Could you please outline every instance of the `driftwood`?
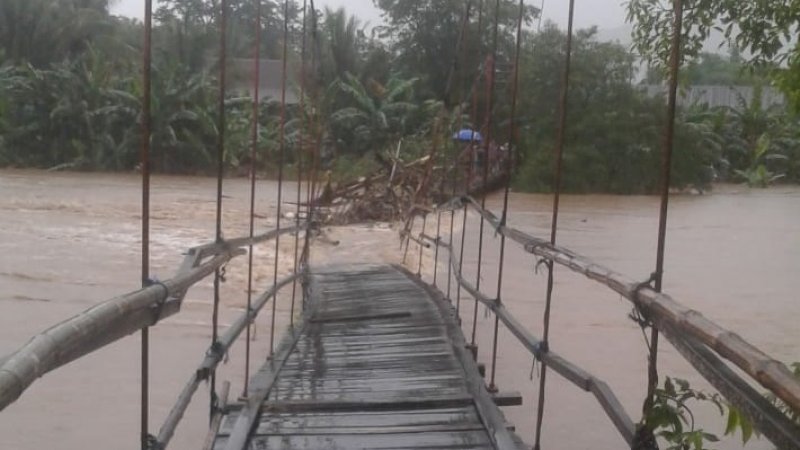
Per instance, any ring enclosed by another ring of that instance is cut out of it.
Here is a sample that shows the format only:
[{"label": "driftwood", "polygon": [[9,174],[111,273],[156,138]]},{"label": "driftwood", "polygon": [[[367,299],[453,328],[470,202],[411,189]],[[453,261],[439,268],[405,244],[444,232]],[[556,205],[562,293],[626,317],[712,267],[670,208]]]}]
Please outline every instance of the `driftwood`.
[{"label": "driftwood", "polygon": [[[344,185],[333,187],[329,181],[313,204],[317,207],[327,211],[322,220],[334,224],[345,224],[369,221],[380,221],[389,222],[409,217],[410,213],[421,208],[447,200],[455,187],[459,190],[467,189],[471,193],[481,193],[499,186],[499,181],[505,179],[503,173],[493,173],[488,180],[475,178],[469,185],[453,186],[454,180],[463,178],[456,172],[463,169],[458,166],[448,166],[436,165],[432,154],[405,163],[393,155],[377,155],[382,167],[375,174]],[[448,182],[432,182],[432,180],[442,180]]]}]

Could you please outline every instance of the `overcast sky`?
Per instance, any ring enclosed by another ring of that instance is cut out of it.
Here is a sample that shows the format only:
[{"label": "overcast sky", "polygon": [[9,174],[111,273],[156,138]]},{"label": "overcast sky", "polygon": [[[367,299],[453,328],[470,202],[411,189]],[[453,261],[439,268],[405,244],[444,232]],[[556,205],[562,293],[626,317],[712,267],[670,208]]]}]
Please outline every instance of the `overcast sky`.
[{"label": "overcast sky", "polygon": [[[577,0],[575,20],[577,27],[582,28],[595,25],[604,30],[616,29],[624,25],[625,16],[623,0]],[[352,14],[356,15],[365,22],[369,22],[374,25],[380,22],[380,11],[373,6],[372,0],[315,0],[315,4],[319,9],[325,6],[338,7],[343,6]],[[563,27],[567,23],[568,9],[567,2],[563,0],[544,0],[544,18],[554,21]],[[111,0],[117,2],[112,8],[112,13],[141,18],[143,14],[144,0]],[[540,7],[542,0],[526,0],[527,3]],[[157,4],[157,0],[153,2]]]}]

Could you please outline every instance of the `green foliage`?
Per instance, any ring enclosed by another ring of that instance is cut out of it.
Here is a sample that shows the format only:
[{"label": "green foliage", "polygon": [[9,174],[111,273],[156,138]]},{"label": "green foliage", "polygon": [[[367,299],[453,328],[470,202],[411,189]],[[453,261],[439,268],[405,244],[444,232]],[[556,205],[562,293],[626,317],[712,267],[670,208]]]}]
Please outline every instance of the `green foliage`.
[{"label": "green foliage", "polygon": [[60,63],[66,59],[80,56],[93,42],[112,34],[112,22],[108,16],[108,0],[3,0],[0,4],[0,45],[5,57],[17,65],[28,63],[40,69],[51,63]]},{"label": "green foliage", "polygon": [[[460,89],[452,89],[450,98],[444,98],[449,74],[453,63],[467,2],[461,0],[372,0],[382,10],[386,25],[377,28],[381,37],[391,39],[391,48],[397,56],[396,67],[404,77],[418,77],[423,74],[421,90],[424,95],[444,101],[449,107],[468,96],[469,86],[477,69],[490,49],[495,7],[494,0],[480,0],[472,2],[471,19],[462,51],[468,52],[468,60],[454,76]],[[499,20],[499,62],[503,64],[510,62],[516,28],[518,5],[515,0],[501,0]],[[524,12],[524,21],[528,26],[539,13],[538,8],[526,4]],[[481,29],[477,29],[479,13],[482,17]]]},{"label": "green foliage", "polygon": [[369,150],[378,151],[383,150],[387,145],[406,133],[406,119],[416,110],[417,105],[411,101],[416,79],[405,80],[394,77],[384,86],[376,86],[371,93],[356,77],[345,73],[344,79],[334,82],[339,94],[348,105],[332,113],[330,120],[331,131],[337,137],[337,141],[347,146],[356,154],[363,154]]},{"label": "green foliage", "polygon": [[787,158],[783,155],[770,153],[771,146],[771,141],[767,135],[762,135],[757,142],[753,150],[752,158],[748,167],[742,170],[736,170],[736,173],[742,177],[750,187],[766,187],[775,181],[784,177],[784,174],[776,174],[772,172],[767,168],[766,163],[770,160],[786,160]]},{"label": "green foliage", "polygon": [[[388,23],[370,38],[361,23],[342,9],[317,12],[316,40],[307,40],[307,58],[316,60],[315,70],[307,66],[305,111],[294,105],[287,107],[286,162],[294,162],[315,143],[321,143],[323,163],[342,171],[346,166],[370,171],[369,166],[350,162],[368,160],[403,141],[403,157],[414,158],[431,152],[433,138],[446,143],[454,130],[465,126],[483,130],[491,116],[495,141],[502,145],[509,134],[511,69],[517,1],[501,0],[495,109],[487,112],[488,94],[482,82],[474,84],[476,75],[485,67],[494,16],[494,1],[474,2],[449,97],[445,95],[466,3],[453,0],[376,1]],[[136,168],[140,146],[140,74],[141,22],[108,16],[105,0],[8,0],[0,10],[0,28],[0,165],[118,170]],[[565,156],[565,190],[577,192],[652,193],[658,180],[666,108],[660,99],[647,97],[633,85],[636,58],[621,45],[597,42],[593,28],[576,32]],[[158,0],[154,36],[152,165],[158,171],[194,173],[216,170],[217,112],[216,50],[219,43],[219,6],[216,0]],[[797,118],[763,107],[758,99],[727,110],[690,107],[681,111],[676,125],[673,188],[704,191],[712,181],[748,179],[752,184],[764,184],[782,174],[781,181],[800,182],[800,129]],[[549,190],[552,185],[552,155],[555,142],[565,34],[549,23],[540,33],[525,30],[520,75],[516,187],[525,190]],[[232,169],[250,166],[251,99],[226,98],[225,165]],[[231,58],[250,58],[255,40],[254,3],[243,0],[229,1],[228,53]],[[760,77],[737,70],[740,58],[735,54],[726,60],[708,55],[685,71],[692,82],[723,81],[738,77],[759,86]],[[261,107],[257,149],[260,169],[271,170],[277,162],[279,107],[266,101]],[[283,4],[275,0],[262,2],[262,57],[274,58],[282,56]],[[290,62],[300,57],[300,3],[291,0],[288,11]],[[523,20],[529,25],[539,10],[526,5]],[[792,85],[797,73],[781,72],[786,86]],[[337,165],[337,157],[351,161]],[[653,1],[639,0],[640,7]]]},{"label": "green foliage", "polygon": [[[743,444],[747,444],[753,437],[760,435],[749,419],[736,408],[723,399],[719,394],[705,392],[693,389],[687,381],[675,378],[666,377],[663,388],[656,389],[651,409],[647,413],[642,424],[668,443],[667,450],[705,450],[707,444],[719,441],[719,437],[696,427],[692,407],[704,404],[712,406],[719,411],[722,416],[727,416],[724,434],[730,436],[740,433]],[[765,397],[792,421],[800,427],[800,413],[787,405],[769,392]],[[796,362],[790,365],[795,377],[800,381],[800,363]]]},{"label": "green foliage", "polygon": [[[574,49],[567,135],[564,157],[564,189],[573,192],[654,193],[658,181],[666,107],[660,99],[649,98],[633,86],[634,59],[624,47],[616,44],[595,42],[595,29],[577,31],[573,43]],[[521,128],[522,163],[514,184],[520,189],[546,191],[552,187],[553,157],[561,69],[565,36],[553,24],[547,24],[542,32],[529,41],[522,65],[521,90],[526,93],[520,100],[520,110],[524,112]],[[713,178],[712,168],[716,155],[710,128],[706,123],[690,117],[681,117],[677,125],[673,163],[673,188],[706,190]]]},{"label": "green foliage", "polygon": [[[800,56],[800,44],[795,42],[797,29],[800,25],[800,4],[783,0],[746,1],[734,0],[691,0],[684,2],[684,21],[682,57],[686,60],[694,59],[700,54],[704,42],[713,30],[719,31],[737,48],[745,51],[751,55],[749,63],[757,67],[769,68],[778,85],[786,94],[796,112],[800,111],[799,97],[800,81],[796,70]],[[634,46],[650,65],[664,70],[669,59],[670,41],[673,31],[674,13],[671,0],[629,0],[628,5],[628,21],[634,24]]]},{"label": "green foliage", "polygon": [[667,377],[662,388],[656,389],[652,405],[645,418],[645,425],[668,443],[666,450],[707,450],[706,443],[720,441],[717,436],[697,427],[690,404],[698,402],[710,404],[716,407],[722,416],[725,411],[725,403],[718,394],[709,394],[692,389],[687,381]]}]

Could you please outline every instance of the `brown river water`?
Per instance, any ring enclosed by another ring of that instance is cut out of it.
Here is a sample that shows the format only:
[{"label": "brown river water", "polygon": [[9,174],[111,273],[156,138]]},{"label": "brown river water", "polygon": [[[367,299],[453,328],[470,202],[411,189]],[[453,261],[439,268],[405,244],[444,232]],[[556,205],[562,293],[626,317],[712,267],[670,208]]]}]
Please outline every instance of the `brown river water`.
[{"label": "brown river water", "polygon": [[[136,175],[0,171],[0,356],[10,353],[38,332],[105,299],[137,288],[139,277],[140,180]],[[664,289],[682,303],[700,311],[782,361],[800,361],[800,189],[793,186],[754,191],[740,186],[719,186],[711,195],[671,197]],[[0,414],[0,450],[76,449],[137,449],[139,421],[139,338],[133,335],[41,378],[15,403]],[[627,318],[631,304],[603,287],[564,269],[557,269],[551,328],[551,348],[610,384],[634,419],[638,418],[645,387],[646,350],[639,328]],[[564,196],[558,242],[630,277],[645,280],[654,267],[658,203],[657,197]],[[173,275],[186,248],[210,241],[214,233],[215,181],[207,178],[154,177],[152,205],[152,274],[162,279]],[[206,280],[190,291],[180,313],[164,321],[151,331],[152,429],[157,429],[210,342],[211,280]],[[543,439],[544,448],[575,449],[618,449],[626,446],[593,398],[550,373],[548,377]],[[312,264],[361,261],[400,262],[397,232],[388,225],[330,228],[327,241],[315,243]],[[521,391],[525,405],[503,410],[527,442],[532,442],[538,386],[537,370],[532,371],[532,358],[510,333],[501,329],[496,383],[502,391]],[[535,260],[512,243],[508,246],[502,297],[506,305],[533,334],[541,336],[546,275],[534,272]],[[512,194],[510,224],[534,235],[548,236],[551,197],[544,195]],[[246,236],[249,187],[245,179],[225,180],[223,228],[226,237]],[[169,448],[198,449],[204,441],[207,423],[208,387],[202,386]],[[222,327],[232,322],[246,304],[244,256],[230,263],[223,288]],[[667,343],[660,352],[661,374],[689,379],[696,388],[708,387]],[[258,182],[257,230],[274,227],[276,182]],[[486,231],[482,286],[491,293],[497,284],[498,238]],[[241,343],[218,376],[231,381],[234,398],[241,392],[244,369]],[[274,243],[256,251],[256,290],[271,285]],[[493,320],[479,307],[477,333],[480,361],[489,360]],[[470,214],[464,274],[474,281],[477,255],[477,218]],[[269,310],[259,315],[253,346],[257,365],[269,349]],[[697,407],[698,423],[708,431],[721,433],[725,422],[709,408]],[[278,335],[289,320],[290,288],[277,302]],[[283,237],[279,254],[283,273],[290,270],[294,238]],[[464,333],[470,338],[474,301],[464,298],[461,304]],[[738,438],[725,440],[713,448],[743,449]],[[431,282],[432,252],[425,252],[423,270]],[[438,270],[439,287],[446,289],[444,254]],[[415,272],[419,254],[412,244],[407,261]],[[767,442],[752,442],[743,448],[771,449]],[[492,196],[487,204],[498,212],[501,198]],[[295,186],[288,184],[284,194],[293,199]],[[428,232],[435,232],[435,220],[428,220]]]}]

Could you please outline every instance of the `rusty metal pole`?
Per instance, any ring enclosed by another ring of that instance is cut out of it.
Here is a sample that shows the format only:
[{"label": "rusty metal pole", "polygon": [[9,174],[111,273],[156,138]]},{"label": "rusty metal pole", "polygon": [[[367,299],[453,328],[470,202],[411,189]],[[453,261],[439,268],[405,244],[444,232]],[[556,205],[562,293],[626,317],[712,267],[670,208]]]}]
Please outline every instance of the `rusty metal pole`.
[{"label": "rusty metal pole", "polygon": [[[669,66],[669,85],[668,94],[667,117],[664,134],[664,145],[662,150],[660,184],[660,200],[659,223],[657,239],[656,266],[653,278],[654,290],[658,292],[662,290],[669,198],[672,158],[673,153],[678,82],[681,63],[681,49],[683,26],[683,0],[673,0],[673,32],[671,43]],[[655,394],[658,384],[658,353],[659,331],[653,324],[649,344],[647,396],[643,405],[643,414],[645,418],[652,408]],[[652,436],[653,430],[642,426],[637,432],[637,440],[633,448],[644,449],[656,448]]]},{"label": "rusty metal pole", "polygon": [[[250,166],[250,199],[249,236],[252,240],[254,235],[255,221],[256,170],[259,131],[260,101],[260,71],[261,61],[260,57],[261,29],[262,0],[255,0],[256,4],[255,32],[253,81],[254,87],[252,111]],[[248,322],[246,330],[245,351],[245,368],[242,397],[247,398],[249,389],[250,358],[251,352],[251,333],[252,323]],[[247,307],[247,311],[251,311],[252,305],[253,259],[253,247],[251,243],[248,247]]]},{"label": "rusty metal pole", "polygon": [[[217,169],[216,218],[216,242],[220,244],[223,240],[222,231],[222,198],[224,167],[225,129],[226,124],[225,111],[226,79],[226,53],[227,17],[228,13],[227,0],[220,0],[220,43],[219,74],[218,114]],[[222,270],[216,269],[213,284],[214,293],[212,319],[212,346],[215,346],[218,338],[218,323],[220,296],[220,288],[222,280]],[[216,373],[212,371],[210,383],[210,417],[213,417],[217,404],[216,389]]]},{"label": "rusty metal pole", "polygon": [[[551,227],[550,243],[555,245],[557,240],[558,222],[562,178],[563,156],[565,141],[565,134],[567,123],[569,90],[573,34],[575,0],[570,0],[569,7],[568,27],[566,39],[565,60],[562,78],[562,88],[560,102],[560,113],[554,164],[555,181]],[[545,308],[544,315],[544,327],[542,343],[542,352],[549,351],[550,316],[554,283],[554,263],[549,260]],[[541,449],[541,432],[544,412],[546,379],[547,369],[546,363],[542,361],[537,410],[537,417],[534,450]]]},{"label": "rusty metal pole", "polygon": [[[472,108],[472,117],[473,127],[470,144],[470,165],[468,171],[468,178],[467,185],[465,189],[465,195],[469,195],[473,176],[473,168],[475,157],[475,126],[478,120],[478,110],[477,112],[478,94],[477,84],[482,79],[483,71],[479,71],[478,79],[475,81],[476,85],[473,91]],[[472,353],[474,358],[477,359],[476,328],[479,303],[478,298],[474,299],[473,318],[473,325],[470,343],[468,347]],[[481,35],[483,24],[483,0],[480,0],[478,14],[478,40],[475,54],[479,59],[482,49]],[[459,275],[462,276],[463,262],[463,255],[465,242],[467,214],[468,210],[465,203],[464,210],[462,237],[461,259],[459,270]],[[483,218],[481,215],[481,223],[483,223]]]},{"label": "rusty metal pole", "polygon": [[[296,144],[295,150],[297,178],[296,201],[295,224],[298,229],[295,235],[294,258],[294,272],[296,273],[298,269],[300,261],[299,248],[299,242],[300,238],[299,234],[301,205],[301,193],[302,183],[303,161],[304,131],[305,121],[304,117],[305,103],[305,88],[304,84],[305,74],[306,40],[306,17],[307,1],[303,0],[302,18],[303,22],[302,29],[301,58],[301,63],[299,93],[299,107],[301,124],[299,136],[299,143]],[[292,297],[290,311],[290,325],[293,325],[297,286],[297,280],[292,285]]]},{"label": "rusty metal pole", "polygon": [[[516,123],[517,99],[519,76],[519,65],[521,49],[522,31],[522,24],[524,13],[524,0],[520,0],[515,49],[513,75],[511,93],[511,105],[507,156],[506,154],[505,169],[506,175],[502,215],[500,223],[504,228],[507,224],[509,196],[512,171],[513,154],[516,149],[514,145],[516,134]],[[495,382],[498,338],[499,317],[495,314],[491,371],[489,390],[497,393],[497,387]],[[504,270],[504,264],[506,240],[505,234],[500,233],[500,249],[496,301],[498,305],[502,304],[501,298]]]},{"label": "rusty metal pole", "polygon": [[[276,228],[280,229],[281,223],[283,172],[285,159],[285,134],[286,112],[286,87],[288,44],[288,20],[289,0],[284,0],[284,12],[283,35],[281,99],[279,135],[279,165],[278,178],[277,207]],[[275,242],[274,268],[273,275],[273,288],[277,288],[278,275],[279,253],[280,237],[277,236]],[[274,352],[274,343],[276,307],[277,297],[273,301],[270,334],[270,357]]]},{"label": "rusty metal pole", "polygon": [[[456,214],[455,207],[450,210],[450,218],[448,250],[448,264],[447,299],[452,302],[451,294],[453,273],[450,261],[453,257],[454,248],[454,225]],[[452,197],[455,198],[458,188],[460,168],[459,160],[460,152],[454,144],[453,166],[454,176],[453,175]],[[461,42],[465,41],[467,35],[472,5],[472,0],[468,0],[466,4],[462,23],[461,34],[459,40]],[[456,55],[452,76],[453,78],[458,68],[458,57],[460,56],[462,62],[466,62],[466,53],[467,45],[462,45],[460,55]],[[459,324],[461,323],[460,312],[460,284],[456,282],[458,291],[456,302],[456,317]],[[458,111],[459,113],[457,132],[461,130],[463,124],[462,120],[463,116],[461,109],[463,98],[460,98]],[[461,250],[463,260],[463,244]],[[449,87],[452,77],[448,83]],[[462,81],[462,90],[463,88],[463,79]]]},{"label": "rusty metal pole", "polygon": [[[485,112],[486,133],[484,137],[483,146],[484,151],[483,158],[483,175],[481,203],[482,209],[485,209],[488,185],[489,165],[489,154],[493,138],[493,133],[494,119],[493,121],[495,88],[497,48],[498,44],[499,12],[499,0],[496,0],[493,33],[492,52],[490,57],[487,61],[488,65],[486,78],[487,98]],[[480,291],[482,276],[483,242],[484,240],[485,218],[481,214],[479,230],[478,257],[476,283],[476,290]],[[475,345],[477,326],[477,302],[474,312],[472,330],[472,345]]]},{"label": "rusty metal pole", "polygon": [[[152,123],[151,108],[152,41],[152,0],[145,0],[143,58],[142,124],[142,140],[140,154],[140,161],[142,173],[141,260],[141,283],[144,288],[149,282],[149,264],[150,260],[149,243],[150,199],[150,144]],[[147,450],[149,446],[149,328],[145,327],[141,332],[141,387],[140,444],[142,450]]]},{"label": "rusty metal pole", "polygon": [[[303,260],[307,266],[310,258],[310,245],[311,227],[313,220],[313,192],[314,190],[313,181],[316,176],[316,170],[315,166],[316,162],[316,147],[317,139],[312,140],[308,153],[308,178],[306,184],[306,219],[307,227],[305,235],[303,253]],[[311,62],[312,80],[316,80],[317,50],[317,28],[316,23],[317,17],[313,0],[309,0],[310,13],[311,17],[312,49],[311,54]],[[304,122],[304,126],[310,129],[309,136],[313,138],[314,134],[314,115],[309,114],[308,122]],[[308,83],[307,74],[304,59],[303,66],[303,75],[301,81],[304,87]],[[310,97],[314,98],[317,92],[316,87],[316,82],[311,87]],[[304,30],[304,43],[306,38]],[[303,113],[305,119],[305,111]],[[305,300],[303,304],[305,307]]]}]

